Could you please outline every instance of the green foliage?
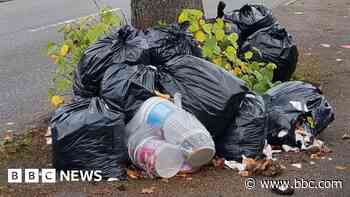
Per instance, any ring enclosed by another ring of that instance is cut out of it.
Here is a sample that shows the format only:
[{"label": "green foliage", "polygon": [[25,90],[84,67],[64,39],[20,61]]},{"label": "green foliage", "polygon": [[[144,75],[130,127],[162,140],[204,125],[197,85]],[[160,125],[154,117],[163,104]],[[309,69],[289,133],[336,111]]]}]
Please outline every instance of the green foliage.
[{"label": "green foliage", "polygon": [[60,28],[59,32],[63,33],[64,38],[61,43],[57,43],[49,42],[47,48],[47,54],[57,66],[53,76],[48,94],[51,99],[55,95],[62,95],[71,90],[76,66],[81,58],[85,50],[92,44],[116,27],[121,25],[122,21],[120,16],[109,9],[102,9],[100,12],[98,17],[91,16],[82,18],[77,21],[67,24]]},{"label": "green foliage", "polygon": [[203,13],[201,11],[193,9],[184,9],[180,15],[178,21],[180,23],[189,22],[190,24],[189,30],[193,33],[196,40],[200,42],[204,57],[214,63],[245,81],[249,88],[257,92],[262,93],[280,82],[272,83],[274,69],[276,69],[276,65],[271,63],[262,63],[251,60],[257,51],[249,51],[244,54],[244,60],[241,60],[238,56],[237,52],[238,48],[238,35],[235,33],[225,34],[225,29],[228,25],[222,19],[218,19],[212,24],[205,21],[203,17]]}]

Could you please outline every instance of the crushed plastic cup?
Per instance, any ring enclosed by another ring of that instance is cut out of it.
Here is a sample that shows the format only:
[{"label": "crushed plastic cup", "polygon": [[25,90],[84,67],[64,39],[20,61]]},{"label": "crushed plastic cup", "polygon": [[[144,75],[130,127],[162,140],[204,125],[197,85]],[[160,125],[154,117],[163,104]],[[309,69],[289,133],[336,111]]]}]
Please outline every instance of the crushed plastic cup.
[{"label": "crushed plastic cup", "polygon": [[174,145],[170,144],[158,137],[153,136],[142,140],[136,147],[132,147],[132,144],[129,143],[128,147],[129,149],[129,155],[133,162],[138,166],[146,171],[151,177],[157,176],[165,178],[169,178],[175,176],[181,169],[183,165],[184,161],[184,157],[182,152],[179,147]]},{"label": "crushed plastic cup", "polygon": [[191,166],[197,167],[206,164],[212,159],[215,154],[215,147],[214,142],[210,134],[197,118],[191,114],[180,108],[173,103],[165,99],[158,97],[152,97],[144,102],[144,103],[136,114],[126,127],[127,133],[132,133],[143,128],[145,124],[148,125],[155,130],[159,130],[160,134],[156,132],[153,133],[162,137],[169,143],[180,146],[187,161]]}]

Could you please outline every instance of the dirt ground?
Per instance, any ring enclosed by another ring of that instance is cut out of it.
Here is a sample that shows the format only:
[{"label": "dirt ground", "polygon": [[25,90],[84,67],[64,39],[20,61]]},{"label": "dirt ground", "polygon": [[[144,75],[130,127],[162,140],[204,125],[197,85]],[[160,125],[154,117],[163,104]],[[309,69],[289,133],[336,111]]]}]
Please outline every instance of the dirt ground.
[{"label": "dirt ground", "polygon": [[[298,76],[305,80],[313,82],[321,86],[324,93],[329,99],[336,111],[336,120],[319,137],[334,151],[323,158],[312,160],[316,163],[311,165],[309,156],[303,153],[293,154],[284,154],[280,156],[281,163],[287,167],[281,175],[273,178],[267,177],[254,177],[257,181],[257,189],[249,190],[245,188],[245,182],[247,178],[239,176],[237,172],[226,169],[219,169],[212,167],[207,167],[190,177],[176,177],[169,180],[139,180],[120,183],[109,183],[87,184],[77,183],[46,185],[34,184],[28,185],[4,184],[3,177],[7,175],[7,167],[1,170],[0,191],[0,196],[44,196],[67,197],[73,196],[77,197],[94,196],[187,196],[227,197],[234,196],[276,196],[268,190],[260,189],[259,180],[274,179],[278,180],[285,179],[292,181],[296,178],[307,180],[342,180],[342,189],[296,189],[293,196],[350,196],[350,141],[341,140],[344,133],[350,133],[350,49],[341,48],[340,45],[350,44],[350,0],[342,0],[327,1],[321,0],[298,0],[288,5],[282,5],[274,10],[274,13],[282,24],[297,38],[300,54]],[[50,167],[46,162],[51,158],[39,147],[27,163],[12,163],[6,166],[11,167],[34,167]],[[150,194],[141,194],[142,189],[154,187],[154,192]],[[290,165],[299,161],[302,165],[301,170]],[[329,44],[328,48],[320,45]],[[346,168],[340,170],[339,165]]]}]

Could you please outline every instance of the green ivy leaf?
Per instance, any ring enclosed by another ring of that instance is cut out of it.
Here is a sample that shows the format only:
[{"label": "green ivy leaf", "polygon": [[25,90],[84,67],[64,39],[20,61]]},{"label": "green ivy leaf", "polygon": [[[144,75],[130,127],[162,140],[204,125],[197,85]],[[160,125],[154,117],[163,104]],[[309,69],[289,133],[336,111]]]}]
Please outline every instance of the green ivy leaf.
[{"label": "green ivy leaf", "polygon": [[225,36],[225,34],[224,30],[220,29],[221,30],[216,30],[214,33],[217,40],[220,41],[224,40]]},{"label": "green ivy leaf", "polygon": [[253,56],[253,53],[251,51],[247,51],[249,52],[244,53],[244,56],[246,60],[250,60]]},{"label": "green ivy leaf", "polygon": [[227,38],[231,43],[232,45],[237,44],[238,38],[238,34],[236,33],[231,33]]}]

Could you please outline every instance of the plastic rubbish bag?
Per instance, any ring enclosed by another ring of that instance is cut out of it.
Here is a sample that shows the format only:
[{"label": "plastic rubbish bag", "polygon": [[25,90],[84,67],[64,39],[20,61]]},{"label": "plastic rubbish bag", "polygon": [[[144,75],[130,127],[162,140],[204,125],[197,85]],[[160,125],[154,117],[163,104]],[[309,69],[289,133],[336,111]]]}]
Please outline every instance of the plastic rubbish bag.
[{"label": "plastic rubbish bag", "polygon": [[[260,29],[268,27],[272,25],[276,22],[276,20],[272,14],[272,11],[266,7],[262,5],[253,5],[247,4],[242,7],[242,8],[238,10],[234,10],[228,14],[224,14],[223,18],[227,20],[231,21],[235,24],[237,24],[240,31],[241,40],[243,40]],[[224,7],[226,6],[222,6],[222,2],[220,2],[218,6],[218,15],[223,12]],[[219,9],[223,9],[220,12]]]},{"label": "plastic rubbish bag", "polygon": [[264,101],[262,97],[248,92],[242,100],[240,105],[238,109],[238,114],[234,116],[234,120],[229,127],[221,137],[216,140],[216,149],[219,156],[223,157],[227,160],[233,160],[241,162],[244,156],[248,158],[257,159],[262,159],[264,156],[263,152],[265,144],[267,133],[265,125],[266,120],[265,107]]},{"label": "plastic rubbish bag", "polygon": [[130,65],[139,64],[143,64],[147,65],[150,61],[150,57],[148,49],[148,44],[143,32],[127,25],[115,31],[108,36],[98,41],[86,50],[77,67],[74,84],[73,86],[74,94],[83,97],[93,97],[98,95],[99,91],[100,83],[106,70],[113,64],[114,65],[120,63],[126,63]]},{"label": "plastic rubbish bag", "polygon": [[104,77],[101,84],[101,95],[111,108],[111,109],[119,111],[125,113],[126,122],[128,122],[135,114],[138,109],[143,103],[144,101],[153,96],[154,96],[155,88],[156,73],[157,69],[155,67],[151,66],[138,65],[130,66],[126,64],[112,65],[105,73]]},{"label": "plastic rubbish bag", "polygon": [[53,163],[55,168],[59,170],[101,170],[103,178],[111,178],[126,179],[126,174],[125,163],[127,159],[127,155],[126,146],[124,142],[124,114],[116,111],[110,111],[104,102],[99,98],[95,97],[90,99],[83,99],[76,103],[70,104],[58,109],[55,113],[51,122],[53,145]]},{"label": "plastic rubbish bag", "polygon": [[243,54],[247,51],[253,51],[258,48],[258,53],[253,58],[254,60],[266,62],[271,62],[277,64],[277,69],[274,70],[274,81],[286,81],[290,79],[295,70],[298,59],[298,52],[297,47],[295,41],[291,35],[284,28],[278,24],[273,25],[273,26],[260,30],[247,38],[240,48],[240,53]]},{"label": "plastic rubbish bag", "polygon": [[164,92],[173,96],[176,92],[182,94],[182,105],[185,110],[191,113],[204,125],[214,138],[225,130],[232,123],[235,113],[239,107],[241,100],[249,89],[245,86],[245,82],[236,77],[214,64],[203,59],[188,55],[185,55],[172,59],[159,69],[159,84]]},{"label": "plastic rubbish bag", "polygon": [[187,32],[188,25],[184,24],[178,25],[180,24],[173,24],[168,27],[155,27],[147,29],[145,32],[150,48],[151,58],[151,65],[155,65],[155,66],[164,64],[168,61],[177,56],[184,55],[191,55],[199,57],[202,57],[202,53],[199,47],[199,43],[195,40],[192,34],[188,30]]},{"label": "plastic rubbish bag", "polygon": [[[301,146],[301,144],[297,142],[298,132],[299,134],[301,129],[304,133],[303,136],[313,138],[325,129],[334,119],[335,114],[333,109],[323,94],[320,89],[308,83],[297,81],[290,82],[286,82],[274,87],[267,91],[264,97],[267,106],[268,120],[268,143],[279,145],[285,144],[293,146]],[[312,144],[312,138],[309,144]]]}]

